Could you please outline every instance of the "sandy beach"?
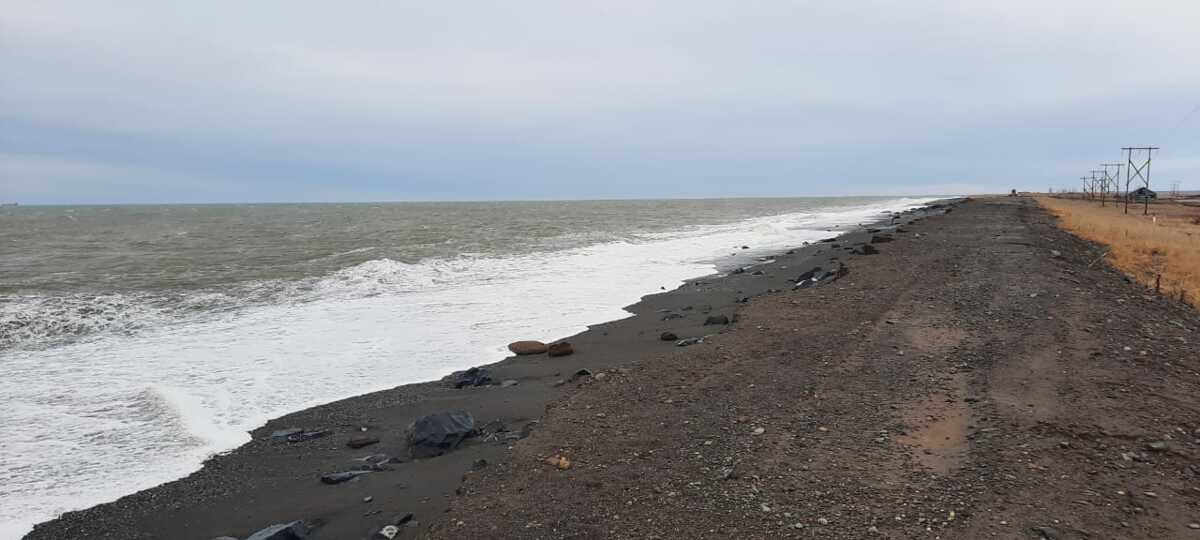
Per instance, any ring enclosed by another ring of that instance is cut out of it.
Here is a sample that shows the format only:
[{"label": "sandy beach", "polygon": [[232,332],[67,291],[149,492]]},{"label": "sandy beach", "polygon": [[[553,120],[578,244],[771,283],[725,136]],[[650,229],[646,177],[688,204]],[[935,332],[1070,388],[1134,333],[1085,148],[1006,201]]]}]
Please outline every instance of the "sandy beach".
[{"label": "sandy beach", "polygon": [[[456,388],[445,380],[398,387],[289,414],[253,432],[253,442],[212,460],[186,478],[41,524],[25,538],[191,539],[246,538],[271,525],[301,521],[309,539],[366,539],[390,524],[400,525],[397,538],[913,538],[1192,538],[1200,515],[1196,460],[1200,416],[1193,399],[1200,387],[1195,341],[1200,318],[1192,309],[1150,293],[1096,260],[1101,250],[1056,228],[1050,217],[1028,199],[978,199],[904,214],[885,223],[808,246],[645,298],[627,309],[635,316],[599,325],[569,339],[575,354],[516,356],[486,367],[492,384]],[[414,420],[447,410],[471,413],[478,432],[444,456],[413,459],[406,439]],[[363,469],[361,458],[376,454],[377,469],[331,486],[321,476]],[[827,277],[796,288],[796,279],[840,269]],[[355,438],[379,440],[360,449],[347,446]]]}]

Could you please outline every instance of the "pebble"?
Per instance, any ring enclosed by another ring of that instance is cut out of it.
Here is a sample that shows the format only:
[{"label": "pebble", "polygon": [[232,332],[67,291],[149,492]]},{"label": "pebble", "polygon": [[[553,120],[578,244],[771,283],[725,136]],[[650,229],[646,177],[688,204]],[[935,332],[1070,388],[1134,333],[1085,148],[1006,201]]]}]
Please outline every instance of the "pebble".
[{"label": "pebble", "polygon": [[829,524],[829,520],[825,518],[817,518],[817,523],[821,525],[827,525]]},{"label": "pebble", "polygon": [[363,502],[365,503],[369,503],[373,501],[373,497],[371,496],[367,496],[363,498]]},{"label": "pebble", "polygon": [[1191,529],[1196,530],[1200,530],[1200,523],[1194,522],[1188,524],[1188,528]]},{"label": "pebble", "polygon": [[765,428],[760,427],[756,428],[752,431],[752,434],[756,436],[765,433]]}]

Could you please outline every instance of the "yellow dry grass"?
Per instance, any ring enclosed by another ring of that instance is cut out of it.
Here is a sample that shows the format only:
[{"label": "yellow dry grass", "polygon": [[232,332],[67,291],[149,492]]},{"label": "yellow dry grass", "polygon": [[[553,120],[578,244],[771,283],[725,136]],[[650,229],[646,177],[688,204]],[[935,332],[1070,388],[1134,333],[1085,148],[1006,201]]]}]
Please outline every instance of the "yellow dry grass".
[{"label": "yellow dry grass", "polygon": [[1109,201],[1108,207],[1101,207],[1098,201],[1037,197],[1038,203],[1058,217],[1060,226],[1083,238],[1110,247],[1107,259],[1112,265],[1153,289],[1160,278],[1161,293],[1175,298],[1179,298],[1200,309],[1200,208],[1171,202],[1154,203],[1150,205],[1150,216],[1142,215],[1142,205],[1130,206],[1128,215],[1124,214],[1122,208]]}]

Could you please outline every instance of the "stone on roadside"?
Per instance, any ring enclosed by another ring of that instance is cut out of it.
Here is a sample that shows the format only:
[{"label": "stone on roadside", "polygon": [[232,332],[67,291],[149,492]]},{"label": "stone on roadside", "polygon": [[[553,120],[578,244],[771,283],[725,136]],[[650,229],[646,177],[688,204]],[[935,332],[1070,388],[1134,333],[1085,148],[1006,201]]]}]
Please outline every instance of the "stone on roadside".
[{"label": "stone on roadside", "polygon": [[425,458],[439,456],[455,449],[466,439],[475,434],[475,422],[472,415],[463,411],[446,411],[425,416],[415,421],[411,427],[407,439],[411,455],[415,458]]},{"label": "stone on roadside", "polygon": [[663,332],[660,336],[660,340],[665,341],[674,341],[678,340],[677,335],[673,333],[668,331],[669,332]]},{"label": "stone on roadside", "polygon": [[692,337],[680,340],[676,342],[676,346],[683,347],[701,343],[703,342],[703,337]]},{"label": "stone on roadside", "polygon": [[563,341],[552,344],[548,347],[548,355],[551,357],[559,357],[573,354],[574,350],[572,345],[568,342]]},{"label": "stone on roadside", "polygon": [[502,381],[500,385],[503,388],[519,385],[519,381],[514,379],[507,379]]},{"label": "stone on roadside", "polygon": [[508,345],[508,349],[515,354],[520,355],[524,355],[541,354],[547,352],[548,346],[540,341],[528,340],[512,342]]}]

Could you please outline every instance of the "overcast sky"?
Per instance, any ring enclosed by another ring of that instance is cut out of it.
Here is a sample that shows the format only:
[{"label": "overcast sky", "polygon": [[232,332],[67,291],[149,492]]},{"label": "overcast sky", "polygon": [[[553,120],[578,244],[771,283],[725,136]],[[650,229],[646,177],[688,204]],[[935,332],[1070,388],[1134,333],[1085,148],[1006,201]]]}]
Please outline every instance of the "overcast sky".
[{"label": "overcast sky", "polygon": [[45,203],[522,199],[966,193],[1071,186],[1096,163],[1121,159],[1120,146],[1152,144],[1163,147],[1153,166],[1156,184],[1200,188],[1200,1],[1124,1],[708,1],[318,2],[301,0],[234,2],[0,0],[0,202]]}]

